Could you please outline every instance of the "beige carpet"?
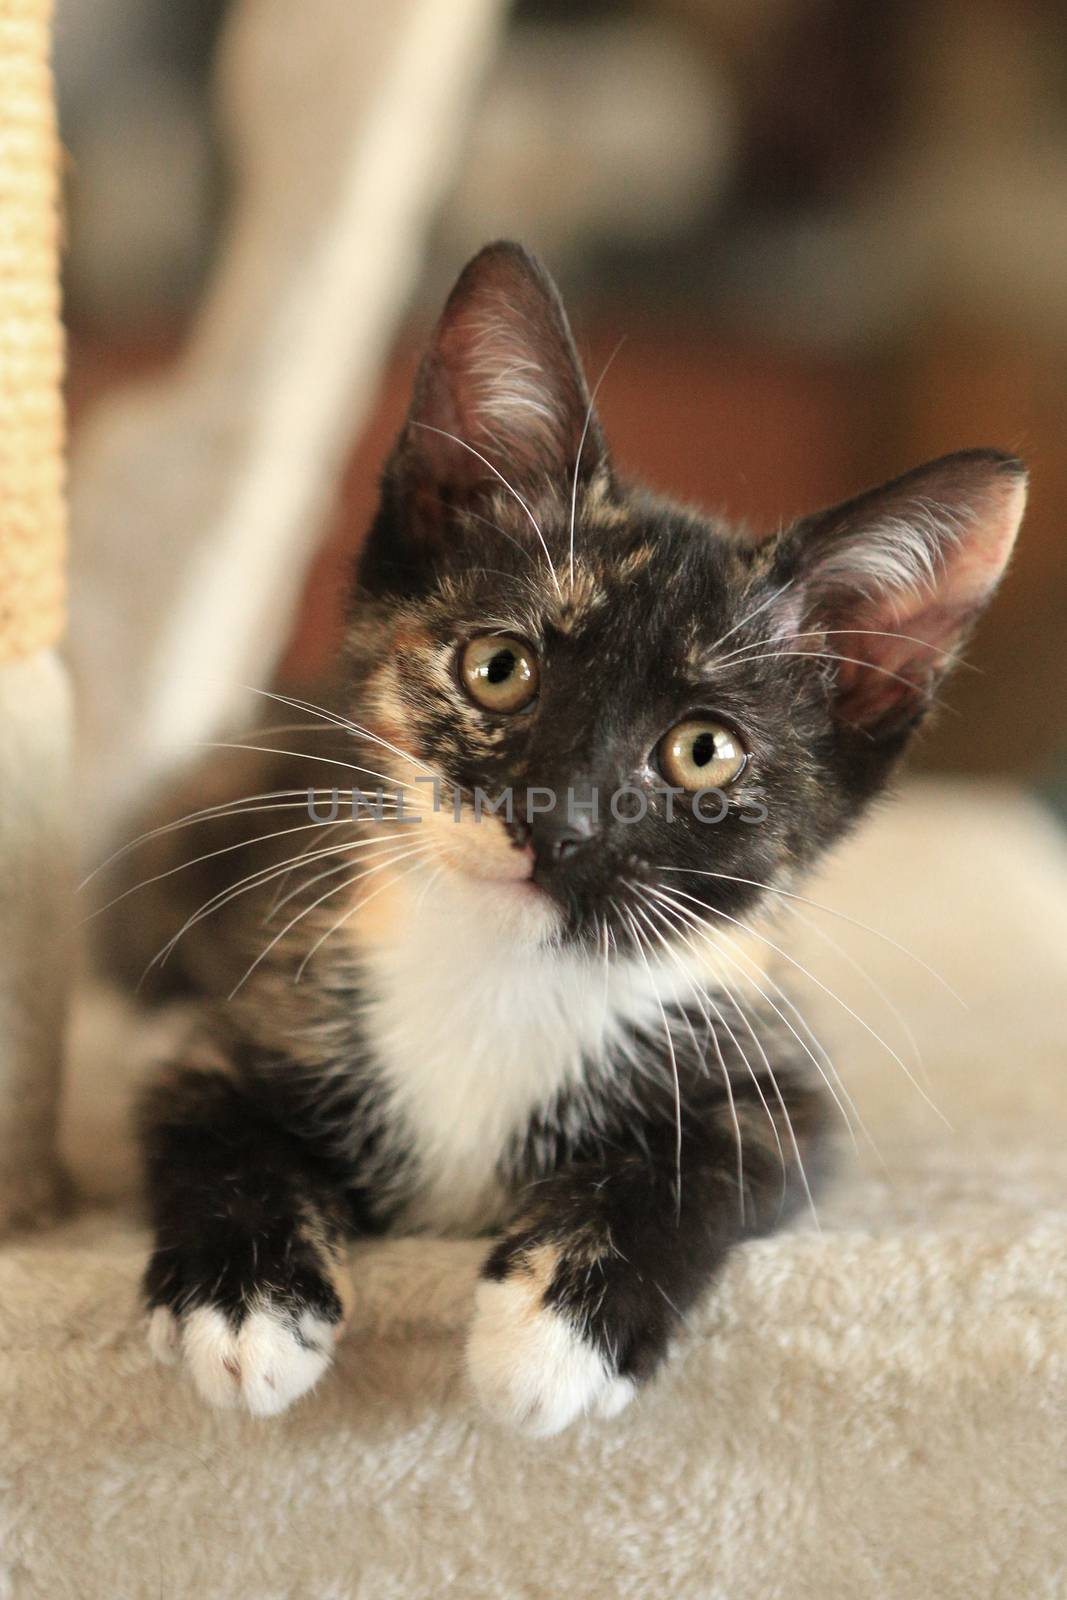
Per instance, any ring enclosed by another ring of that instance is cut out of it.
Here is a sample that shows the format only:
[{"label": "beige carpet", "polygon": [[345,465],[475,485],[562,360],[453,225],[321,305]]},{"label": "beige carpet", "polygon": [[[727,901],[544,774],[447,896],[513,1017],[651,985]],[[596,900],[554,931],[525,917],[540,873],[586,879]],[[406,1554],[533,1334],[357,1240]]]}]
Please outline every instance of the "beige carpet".
[{"label": "beige carpet", "polygon": [[[809,915],[842,949],[786,917],[781,932],[801,959],[891,1044],[950,1123],[948,1129],[873,1035],[806,979],[795,993],[834,1058],[881,1155],[864,1144],[821,1211],[822,1233],[809,1224],[739,1253],[661,1379],[625,1414],[534,1445],[485,1426],[464,1397],[458,1362],[479,1247],[404,1240],[357,1253],[358,1310],[334,1372],[289,1415],[265,1423],[206,1411],[173,1371],[151,1366],[134,1297],[144,1240],[127,1214],[96,1210],[48,1236],[11,1243],[0,1251],[0,1596],[5,1600],[347,1600],[438,1597],[692,1597],[696,1600],[1043,1600],[1067,1592],[1067,849],[1044,817],[1009,791],[915,787],[846,849],[812,895],[906,943],[966,998],[966,1011],[903,952],[829,916]],[[99,1197],[122,1190],[129,1170],[115,1116],[132,1053],[94,1012],[82,1026],[66,1134],[84,1185]],[[860,961],[911,1022],[926,1065],[918,1070],[898,1019],[850,962]]]}]

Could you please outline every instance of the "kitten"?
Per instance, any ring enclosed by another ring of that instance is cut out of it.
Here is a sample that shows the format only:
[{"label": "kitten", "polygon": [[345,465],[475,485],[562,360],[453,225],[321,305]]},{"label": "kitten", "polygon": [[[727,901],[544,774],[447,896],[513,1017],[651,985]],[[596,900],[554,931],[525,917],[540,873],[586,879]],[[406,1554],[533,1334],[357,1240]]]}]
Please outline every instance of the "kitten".
[{"label": "kitten", "polygon": [[[774,1228],[809,1199],[824,1162],[831,1116],[812,1052],[764,964],[756,919],[848,830],[883,785],[1005,565],[1024,508],[1023,465],[991,450],[952,454],[760,542],[625,484],[612,466],[554,286],[526,252],[506,242],[483,249],[458,279],[420,368],[410,414],[383,473],[380,508],[355,570],[348,630],[332,685],[293,704],[302,750],[288,754],[261,732],[232,795],[184,825],[221,830],[186,872],[183,826],[155,835],[159,902],[123,939],[183,931],[156,977],[202,996],[203,1029],[144,1099],[140,1118],[155,1246],[144,1279],[154,1349],[184,1362],[206,1400],[263,1414],[279,1412],[325,1373],[352,1299],[345,1248],[351,1239],[383,1232],[491,1233],[466,1350],[470,1381],[489,1412],[535,1434],[552,1434],[583,1414],[615,1415],[657,1369],[677,1328],[736,1243]],[[380,815],[351,817],[352,791],[363,790]],[[215,899],[205,871],[223,868]]]}]

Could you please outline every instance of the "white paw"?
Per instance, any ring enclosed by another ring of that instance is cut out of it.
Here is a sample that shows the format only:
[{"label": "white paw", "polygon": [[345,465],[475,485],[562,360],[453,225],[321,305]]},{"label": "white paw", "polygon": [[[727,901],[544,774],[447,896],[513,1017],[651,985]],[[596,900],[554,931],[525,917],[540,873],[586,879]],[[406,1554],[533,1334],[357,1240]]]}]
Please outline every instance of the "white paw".
[{"label": "white paw", "polygon": [[242,1408],[256,1416],[272,1416],[284,1410],[318,1381],[330,1364],[343,1325],[327,1321],[307,1309],[293,1316],[262,1298],[236,1328],[223,1313],[211,1307],[199,1307],[177,1319],[166,1308],[156,1308],[149,1319],[148,1341],[154,1356],[170,1365],[182,1360],[204,1400],[219,1408]]},{"label": "white paw", "polygon": [[555,1435],[583,1414],[612,1418],[632,1400],[636,1387],[630,1379],[615,1375],[594,1346],[560,1314],[543,1306],[543,1286],[526,1276],[517,1275],[501,1281],[482,1281],[477,1289],[474,1318],[467,1344],[467,1369],[472,1386],[483,1407],[497,1419],[535,1438]]}]

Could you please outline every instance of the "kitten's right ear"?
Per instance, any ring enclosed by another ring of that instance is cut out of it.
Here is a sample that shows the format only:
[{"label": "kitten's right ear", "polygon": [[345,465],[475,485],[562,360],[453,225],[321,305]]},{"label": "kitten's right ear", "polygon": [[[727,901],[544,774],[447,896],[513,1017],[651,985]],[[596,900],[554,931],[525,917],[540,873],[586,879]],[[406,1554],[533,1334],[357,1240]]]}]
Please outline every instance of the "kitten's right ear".
[{"label": "kitten's right ear", "polygon": [[[468,263],[452,291],[433,334],[416,379],[411,409],[383,477],[383,517],[391,537],[409,545],[408,554],[432,556],[454,525],[454,509],[476,509],[488,494],[511,492],[527,501],[552,499],[569,506],[575,473],[580,484],[607,466],[606,452],[559,294],[544,268],[517,243],[499,242],[486,247]],[[533,536],[529,522],[517,506],[516,532]]]},{"label": "kitten's right ear", "polygon": [[782,608],[803,649],[823,650],[834,671],[833,705],[837,719],[876,740],[917,724],[969,630],[993,594],[1008,561],[1026,504],[1027,473],[1022,461],[994,450],[970,450],[943,457],[797,525],[781,539],[776,557],[788,591]]}]

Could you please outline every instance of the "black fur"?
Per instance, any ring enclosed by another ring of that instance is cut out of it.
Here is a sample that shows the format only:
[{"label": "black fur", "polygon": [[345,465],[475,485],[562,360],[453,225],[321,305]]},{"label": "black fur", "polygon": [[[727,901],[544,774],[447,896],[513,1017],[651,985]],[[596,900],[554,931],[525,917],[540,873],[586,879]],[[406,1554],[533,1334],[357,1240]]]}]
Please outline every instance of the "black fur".
[{"label": "black fur", "polygon": [[[616,1373],[640,1381],[650,1376],[666,1352],[668,1340],[707,1285],[732,1244],[764,1234],[788,1219],[802,1200],[798,1156],[808,1184],[817,1185],[824,1174],[826,1117],[822,1100],[780,1054],[776,1091],[767,1076],[743,1069],[736,1044],[720,1034],[718,1045],[730,1068],[730,1097],[724,1095],[723,1080],[709,1078],[701,1048],[676,1049],[674,1063],[680,1074],[680,1113],[665,1083],[673,1067],[664,1057],[662,1040],[644,1039],[644,1063],[657,1062],[660,1069],[643,1096],[630,1085],[630,1104],[607,1131],[588,1133],[554,1160],[534,1164],[545,1174],[524,1191],[522,1210],[487,1258],[485,1275],[495,1281],[526,1269],[533,1253],[546,1244],[560,1257],[544,1298],[593,1341]],[[710,1051],[705,1018],[688,1014],[695,1043]],[[741,1170],[734,1122],[743,1129]]]},{"label": "black fur", "polygon": [[238,1323],[259,1292],[268,1290],[273,1302],[296,1313],[309,1307],[328,1322],[340,1322],[343,1308],[323,1258],[322,1245],[335,1247],[350,1233],[353,1217],[331,1167],[224,1075],[209,1070],[179,1069],[145,1098],[142,1119],[147,1186],[156,1244],[144,1281],[149,1305],[164,1306],[178,1313],[210,1304]]}]

